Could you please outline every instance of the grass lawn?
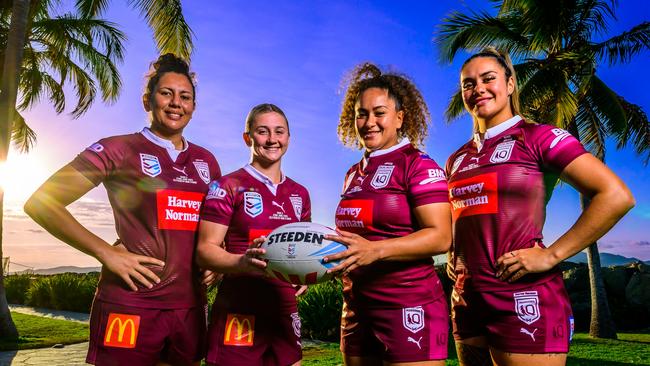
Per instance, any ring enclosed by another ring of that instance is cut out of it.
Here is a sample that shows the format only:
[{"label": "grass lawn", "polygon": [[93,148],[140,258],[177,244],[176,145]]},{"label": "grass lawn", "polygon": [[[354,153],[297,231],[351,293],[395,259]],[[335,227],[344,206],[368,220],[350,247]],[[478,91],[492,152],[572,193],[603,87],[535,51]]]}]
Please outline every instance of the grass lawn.
[{"label": "grass lawn", "polygon": [[[580,366],[611,366],[634,365],[650,365],[650,334],[618,333],[619,340],[598,340],[589,338],[586,333],[577,333],[574,337],[568,359],[567,365]],[[303,350],[303,366],[328,366],[343,365],[339,350],[339,345],[334,343],[327,343],[314,347],[308,347]],[[449,358],[446,365],[459,365],[453,345],[449,350]]]},{"label": "grass lawn", "polygon": [[49,347],[55,344],[70,344],[88,341],[89,330],[89,326],[86,324],[42,317],[29,315],[13,312],[11,315],[21,336],[16,340],[10,341],[4,340],[0,340],[0,351],[38,348],[45,347]]}]

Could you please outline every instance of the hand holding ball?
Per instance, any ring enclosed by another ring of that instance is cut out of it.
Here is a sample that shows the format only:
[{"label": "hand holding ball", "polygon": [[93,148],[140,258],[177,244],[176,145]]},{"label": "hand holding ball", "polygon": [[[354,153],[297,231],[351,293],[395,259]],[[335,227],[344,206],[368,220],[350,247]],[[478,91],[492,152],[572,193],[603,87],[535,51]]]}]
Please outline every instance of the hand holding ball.
[{"label": "hand holding ball", "polygon": [[326,273],[327,269],[337,266],[338,262],[323,263],[323,257],[346,250],[346,245],[325,239],[324,235],[337,235],[336,231],[323,225],[309,222],[298,222],[284,225],[277,228],[268,234],[267,239],[260,247],[266,250],[266,254],[260,257],[267,262],[267,271],[271,276],[290,283],[303,285],[308,284],[313,284],[329,280],[332,276]]}]

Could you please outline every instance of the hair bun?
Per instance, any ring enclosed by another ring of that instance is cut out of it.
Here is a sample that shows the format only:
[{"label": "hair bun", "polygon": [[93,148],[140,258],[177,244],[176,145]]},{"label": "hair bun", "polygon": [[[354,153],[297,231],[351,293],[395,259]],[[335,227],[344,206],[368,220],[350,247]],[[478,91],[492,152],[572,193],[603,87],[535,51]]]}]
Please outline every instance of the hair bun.
[{"label": "hair bun", "polygon": [[156,61],[152,63],[151,67],[158,72],[163,72],[169,70],[182,71],[182,73],[189,73],[189,66],[187,62],[183,58],[179,57],[172,53],[167,53],[159,56]]}]

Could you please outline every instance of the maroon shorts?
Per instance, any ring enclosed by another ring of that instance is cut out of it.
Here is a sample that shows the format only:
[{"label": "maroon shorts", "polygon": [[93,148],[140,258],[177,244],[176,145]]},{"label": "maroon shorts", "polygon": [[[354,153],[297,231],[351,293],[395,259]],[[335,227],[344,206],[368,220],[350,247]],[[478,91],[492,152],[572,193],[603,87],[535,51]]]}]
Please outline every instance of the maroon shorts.
[{"label": "maroon shorts", "polygon": [[569,299],[561,276],[556,276],[546,282],[522,289],[510,291],[464,291],[455,287],[452,294],[452,320],[454,339],[459,340],[480,336],[486,337],[489,346],[505,352],[534,354],[547,353],[567,353],[573,332],[573,319]]},{"label": "maroon shorts", "polygon": [[208,352],[206,360],[209,365],[240,366],[291,365],[302,359],[300,337],[300,319],[297,312],[282,314],[276,314],[260,313],[256,314],[234,313],[218,306],[213,306],[212,319],[208,333]]},{"label": "maroon shorts", "polygon": [[154,365],[160,361],[178,365],[189,365],[202,359],[205,353],[206,327],[205,308],[197,307],[186,309],[147,309],[104,302],[96,299],[92,307],[90,323],[90,341],[86,362],[96,365]]},{"label": "maroon shorts", "polygon": [[388,362],[409,362],[446,359],[449,330],[449,316],[448,307],[445,299],[442,295],[438,300],[419,306],[400,308],[360,308],[344,303],[341,330],[341,352],[348,356],[380,358]]}]

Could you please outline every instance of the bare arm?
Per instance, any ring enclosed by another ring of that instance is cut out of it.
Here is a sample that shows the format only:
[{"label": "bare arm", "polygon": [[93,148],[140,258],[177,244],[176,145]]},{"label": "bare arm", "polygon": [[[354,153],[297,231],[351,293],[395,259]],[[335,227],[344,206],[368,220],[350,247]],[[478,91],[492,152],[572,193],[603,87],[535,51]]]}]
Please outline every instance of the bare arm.
[{"label": "bare arm", "polygon": [[78,171],[69,165],[66,165],[52,176],[29,198],[24,207],[25,212],[36,222],[57,238],[77,249],[94,257],[109,269],[123,279],[133,291],[137,291],[137,287],[132,280],[136,280],[149,288],[154,285],[149,281],[159,283],[159,278],[142,264],[150,264],[164,266],[164,262],[154,258],[134,254],[118,247],[114,247],[85,228],[70,213],[66,207],[94,188],[94,184]]},{"label": "bare arm", "polygon": [[451,215],[449,203],[432,203],[414,208],[414,212],[421,229],[408,235],[401,237],[371,242],[356,234],[340,231],[341,236],[328,236],[328,239],[340,242],[349,247],[346,251],[326,257],[325,261],[345,260],[329,271],[336,273],[347,273],[358,267],[367,265],[379,260],[386,261],[406,261],[429,257],[446,252],[451,244]]},{"label": "bare arm", "polygon": [[599,160],[590,154],[583,154],[566,166],[562,173],[562,179],[569,183],[586,196],[591,198],[591,202],[571,228],[546,249],[539,247],[517,250],[500,257],[497,261],[498,269],[497,276],[504,280],[514,281],[527,273],[534,272],[543,272],[552,268],[560,262],[574,255],[596,241],[611,229],[635,204],[634,198],[625,184],[606,166]]},{"label": "bare arm", "polygon": [[265,250],[255,247],[264,241],[256,240],[248,250],[243,254],[236,254],[230,253],[221,246],[228,230],[228,226],[205,220],[201,220],[199,224],[199,233],[197,249],[197,262],[200,267],[222,273],[263,272],[267,264],[262,260],[255,257],[264,254]]}]

